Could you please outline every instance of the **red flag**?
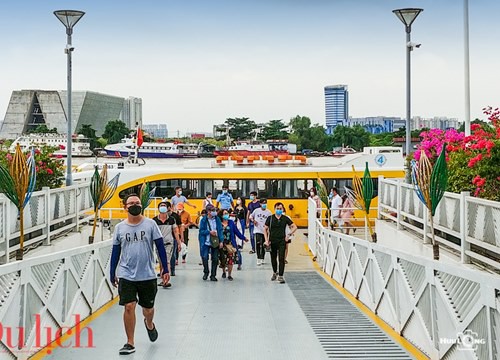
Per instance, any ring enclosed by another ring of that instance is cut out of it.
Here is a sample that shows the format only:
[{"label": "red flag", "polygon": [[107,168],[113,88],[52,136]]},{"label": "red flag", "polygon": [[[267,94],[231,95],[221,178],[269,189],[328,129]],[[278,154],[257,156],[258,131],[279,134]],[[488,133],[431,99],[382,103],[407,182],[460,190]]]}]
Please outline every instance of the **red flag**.
[{"label": "red flag", "polygon": [[140,128],[138,128],[137,131],[137,147],[140,147],[143,143],[143,137],[142,132]]}]

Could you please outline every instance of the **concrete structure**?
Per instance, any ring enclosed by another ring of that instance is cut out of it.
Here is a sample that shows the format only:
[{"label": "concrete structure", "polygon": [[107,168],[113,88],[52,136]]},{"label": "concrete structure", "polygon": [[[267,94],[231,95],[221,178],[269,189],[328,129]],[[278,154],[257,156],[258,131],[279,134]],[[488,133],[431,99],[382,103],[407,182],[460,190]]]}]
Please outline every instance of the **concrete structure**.
[{"label": "concrete structure", "polygon": [[151,136],[155,138],[162,138],[164,139],[168,138],[168,132],[167,125],[165,124],[144,124],[142,127],[143,130]]},{"label": "concrete structure", "polygon": [[[67,91],[45,90],[21,90],[13,91],[0,132],[0,138],[7,138],[12,139],[41,125],[45,125],[49,128],[56,128],[59,133],[65,133],[67,128],[66,122],[67,104]],[[135,121],[142,125],[142,110],[141,99],[133,98],[125,99],[120,97],[88,91],[72,91],[72,128],[75,133],[83,124],[89,124],[95,129],[98,136],[103,133],[107,122],[118,119],[124,121],[127,127],[131,128],[135,127]]]},{"label": "concrete structure", "polygon": [[338,125],[345,125],[349,117],[349,111],[348,94],[347,85],[334,85],[330,86],[326,86],[324,89],[325,97],[326,130],[327,134],[332,134],[334,128]]}]

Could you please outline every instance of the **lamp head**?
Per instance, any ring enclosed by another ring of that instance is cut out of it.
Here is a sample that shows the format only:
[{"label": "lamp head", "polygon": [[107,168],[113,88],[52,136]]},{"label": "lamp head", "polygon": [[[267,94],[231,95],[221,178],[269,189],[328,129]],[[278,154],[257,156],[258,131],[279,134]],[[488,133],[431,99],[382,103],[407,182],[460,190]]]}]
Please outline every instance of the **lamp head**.
[{"label": "lamp head", "polygon": [[71,35],[73,27],[75,26],[78,21],[82,18],[85,13],[86,12],[75,10],[56,10],[58,11],[54,11],[54,15],[61,21],[66,28],[68,36],[69,35]]},{"label": "lamp head", "polygon": [[402,8],[404,9],[399,9],[393,10],[393,12],[401,21],[401,22],[405,25],[407,33],[411,31],[411,26],[417,17],[423,10],[424,9],[418,8]]}]

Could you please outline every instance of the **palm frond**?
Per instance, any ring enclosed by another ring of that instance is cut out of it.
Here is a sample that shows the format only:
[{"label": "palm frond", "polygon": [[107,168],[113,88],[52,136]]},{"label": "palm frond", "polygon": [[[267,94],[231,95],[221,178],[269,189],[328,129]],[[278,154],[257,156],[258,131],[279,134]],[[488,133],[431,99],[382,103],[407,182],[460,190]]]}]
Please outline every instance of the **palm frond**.
[{"label": "palm frond", "polygon": [[423,201],[424,205],[431,211],[432,205],[430,195],[430,183],[432,171],[432,167],[430,161],[423,150],[422,150],[420,158],[417,165],[415,176],[417,187],[421,194],[422,195],[418,197],[424,200]]},{"label": "palm frond", "polygon": [[29,177],[29,183],[25,200],[24,201],[23,207],[25,207],[29,201],[31,197],[35,187],[36,183],[36,170],[35,153],[34,149],[32,149],[30,155],[30,156],[27,161]]},{"label": "palm frond", "polygon": [[318,177],[314,182],[315,187],[317,191],[319,197],[322,202],[326,205],[328,205],[328,192],[327,188],[322,179]]},{"label": "palm frond", "polygon": [[7,168],[0,164],[0,193],[2,193],[13,203],[14,203],[17,208],[19,208],[19,201],[15,187],[14,180],[10,174]]},{"label": "palm frond", "polygon": [[448,172],[446,160],[446,144],[444,144],[441,152],[433,168],[433,169],[430,181],[430,188],[431,214],[434,216],[438,205],[442,198],[446,190],[448,178]]},{"label": "palm frond", "polygon": [[425,200],[421,191],[419,187],[418,186],[417,178],[418,168],[418,163],[413,159],[411,162],[410,167],[411,165],[411,171],[412,183],[414,187],[414,190],[417,195],[417,196],[423,204],[425,204]]},{"label": "palm frond", "polygon": [[21,149],[19,144],[17,144],[14,156],[10,164],[9,171],[13,179],[14,183],[15,192],[17,193],[18,203],[18,207],[21,211],[24,204],[24,202],[29,184],[29,171],[27,162],[26,158]]},{"label": "palm frond", "polygon": [[345,191],[346,194],[349,200],[353,205],[356,208],[360,210],[364,210],[363,206],[360,204],[358,200],[355,192],[351,189],[347,187],[344,187]]},{"label": "palm frond", "polygon": [[144,181],[140,189],[139,196],[139,197],[141,201],[142,209],[143,214],[145,210],[149,205],[150,201],[149,192],[150,192],[149,183]]},{"label": "palm frond", "polygon": [[90,192],[93,203],[94,212],[97,212],[99,204],[99,200],[101,191],[101,186],[100,176],[98,171],[98,167],[96,166],[94,170],[94,173],[91,179],[90,186]]},{"label": "palm frond", "polygon": [[370,208],[371,203],[373,196],[373,180],[372,180],[368,165],[368,162],[366,162],[365,167],[365,169],[362,181],[362,191],[364,202],[365,209],[368,214],[370,210]]},{"label": "palm frond", "polygon": [[119,179],[119,173],[118,173],[106,184],[105,185],[103,189],[103,195],[100,201],[99,206],[98,208],[101,209],[112,197],[116,191]]}]

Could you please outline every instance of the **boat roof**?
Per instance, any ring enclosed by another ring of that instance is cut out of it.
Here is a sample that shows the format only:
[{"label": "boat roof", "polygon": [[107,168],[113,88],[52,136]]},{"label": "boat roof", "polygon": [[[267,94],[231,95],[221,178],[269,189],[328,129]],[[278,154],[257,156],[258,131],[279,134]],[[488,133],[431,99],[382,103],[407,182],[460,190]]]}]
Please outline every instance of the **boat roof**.
[{"label": "boat roof", "polygon": [[[244,173],[249,174],[267,173],[286,174],[330,172],[351,172],[354,165],[356,172],[363,172],[367,163],[371,172],[394,171],[404,171],[404,159],[401,152],[374,152],[372,147],[372,153],[354,153],[339,158],[329,157],[308,158],[305,164],[299,159],[283,162],[276,159],[272,164],[262,161],[251,164],[239,164],[235,161],[228,160],[218,163],[212,158],[203,158],[191,160],[177,159],[167,163],[153,159],[148,159],[146,166],[129,165],[122,163],[122,168],[118,167],[118,162],[111,163],[107,162],[110,176],[120,172],[120,185],[133,180],[161,174],[206,174],[207,176]],[[81,166],[82,171],[73,175],[76,180],[90,177],[96,164],[94,163],[87,166]],[[100,162],[97,166],[102,167],[104,163]]]}]

